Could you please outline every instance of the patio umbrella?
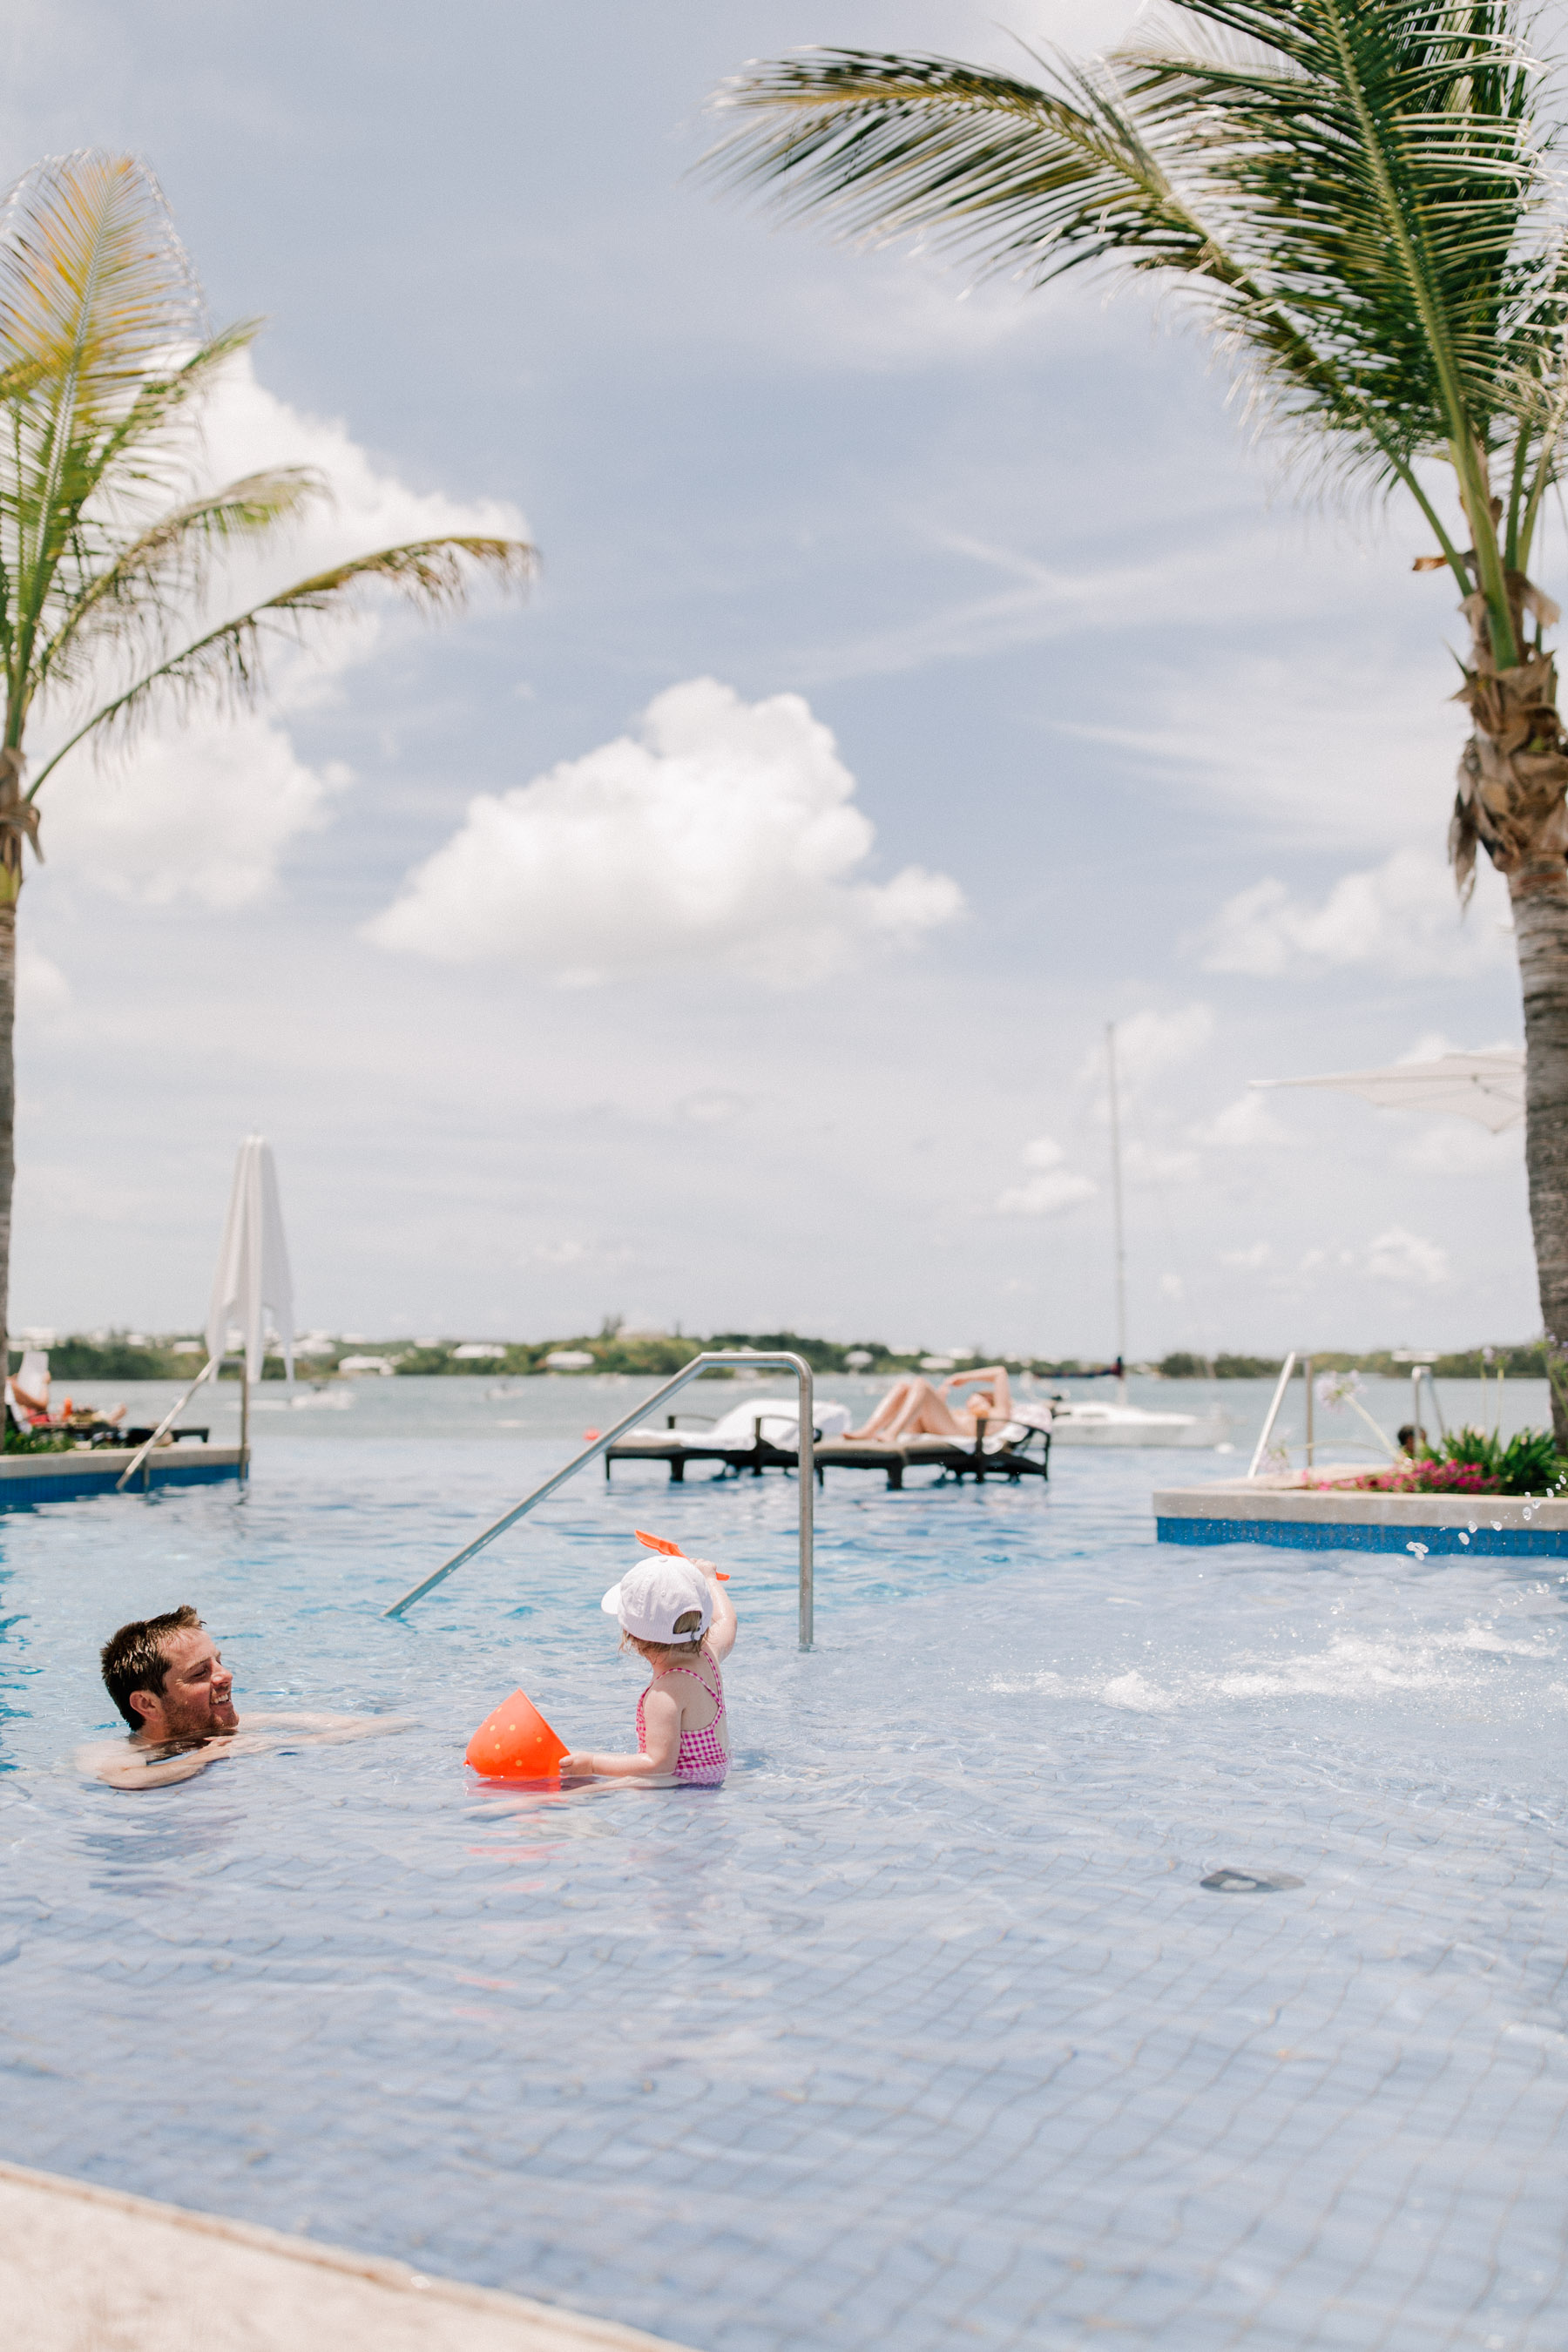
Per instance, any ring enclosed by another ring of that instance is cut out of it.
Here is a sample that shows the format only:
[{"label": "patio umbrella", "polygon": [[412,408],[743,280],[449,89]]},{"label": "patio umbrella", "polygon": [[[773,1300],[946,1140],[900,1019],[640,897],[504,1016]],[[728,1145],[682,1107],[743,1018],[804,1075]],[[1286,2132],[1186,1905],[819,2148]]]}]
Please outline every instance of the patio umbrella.
[{"label": "patio umbrella", "polygon": [[242,1330],[248,1381],[261,1378],[268,1318],[279,1336],[289,1379],[292,1381],[294,1335],[292,1289],[272,1150],[263,1137],[252,1135],[242,1143],[238,1153],[205,1334],[209,1357],[218,1358],[226,1351],[230,1326],[237,1324]]},{"label": "patio umbrella", "polygon": [[1452,1051],[1434,1058],[1369,1070],[1298,1078],[1251,1082],[1256,1088],[1311,1087],[1351,1093],[1378,1107],[1470,1118],[1497,1134],[1524,1120],[1524,1055],[1522,1048],[1501,1046],[1473,1051]]}]

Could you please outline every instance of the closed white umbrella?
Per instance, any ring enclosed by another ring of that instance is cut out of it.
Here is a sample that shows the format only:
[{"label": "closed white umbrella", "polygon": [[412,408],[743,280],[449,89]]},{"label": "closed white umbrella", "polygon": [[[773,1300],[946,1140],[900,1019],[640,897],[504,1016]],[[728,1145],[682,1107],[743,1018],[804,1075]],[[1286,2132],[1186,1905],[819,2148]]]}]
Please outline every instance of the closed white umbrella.
[{"label": "closed white umbrella", "polygon": [[237,1324],[242,1335],[247,1381],[260,1380],[269,1323],[280,1340],[289,1379],[293,1380],[294,1330],[292,1288],[272,1150],[262,1136],[250,1136],[242,1144],[237,1157],[205,1332],[208,1357],[216,1360],[226,1352],[229,1330]]},{"label": "closed white umbrella", "polygon": [[1433,1058],[1370,1070],[1299,1078],[1250,1082],[1257,1088],[1312,1087],[1351,1093],[1378,1107],[1473,1118],[1495,1134],[1524,1122],[1524,1055],[1521,1048],[1501,1046],[1474,1051],[1453,1051]]},{"label": "closed white umbrella", "polygon": [[261,1377],[269,1324],[279,1336],[289,1381],[294,1377],[294,1330],[292,1288],[272,1150],[263,1137],[252,1135],[242,1143],[237,1160],[205,1332],[208,1360],[199,1374],[133,1455],[116,1484],[122,1490],[200,1385],[216,1372],[227,1349],[230,1328],[239,1326],[246,1370],[241,1392],[240,1475],[247,1475],[249,1385]]}]

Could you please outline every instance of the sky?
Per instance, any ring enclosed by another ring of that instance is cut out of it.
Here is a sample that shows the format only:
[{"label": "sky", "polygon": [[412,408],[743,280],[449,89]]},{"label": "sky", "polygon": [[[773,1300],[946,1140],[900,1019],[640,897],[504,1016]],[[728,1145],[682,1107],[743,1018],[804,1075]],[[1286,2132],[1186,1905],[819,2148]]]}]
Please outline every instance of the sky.
[{"label": "sky", "polygon": [[[1128,27],[1125,6],[959,0],[447,0],[447,6],[15,0],[0,30],[0,135],[7,179],[40,155],[90,144],[136,152],[156,171],[217,318],[268,321],[212,404],[204,460],[215,480],[278,460],[321,467],[337,494],[264,568],[278,585],[333,554],[440,530],[520,531],[541,551],[534,588],[438,626],[381,611],[279,666],[255,716],[161,727],[129,758],[71,755],[43,792],[45,864],[24,889],[13,1328],[200,1326],[237,1140],[260,1130],[276,1149],[300,1327],[382,1336],[551,1337],[598,1328],[795,1329],[921,1347],[1100,1357],[1115,1348],[1106,1028],[1115,1024],[1122,1087],[1131,1350],[1472,1345],[1538,1330],[1520,1139],[1318,1094],[1263,1096],[1249,1083],[1520,1038],[1506,894],[1488,871],[1462,920],[1442,860],[1461,716],[1451,699],[1463,627],[1416,517],[1310,507],[1233,401],[1213,357],[1146,294],[1081,278],[1034,294],[916,250],[852,251],[694,177],[724,76],[806,43],[927,50],[1028,68],[1020,42],[1106,47]],[[1561,529],[1536,569],[1563,598]]]}]

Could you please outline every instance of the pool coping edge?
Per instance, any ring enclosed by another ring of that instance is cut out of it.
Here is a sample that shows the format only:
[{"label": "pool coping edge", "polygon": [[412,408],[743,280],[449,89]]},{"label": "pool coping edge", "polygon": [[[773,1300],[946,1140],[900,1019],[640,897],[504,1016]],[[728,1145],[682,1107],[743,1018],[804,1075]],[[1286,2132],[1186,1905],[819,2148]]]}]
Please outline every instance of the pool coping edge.
[{"label": "pool coping edge", "polygon": [[447,2305],[518,2321],[601,2352],[687,2352],[676,2340],[561,2305],[421,2271],[402,2261],[331,2246],[318,2241],[0,2159],[0,2181],[39,2194],[111,2209],[127,2215],[230,2242],[281,2261],[317,2266],[407,2296],[422,2307]]}]

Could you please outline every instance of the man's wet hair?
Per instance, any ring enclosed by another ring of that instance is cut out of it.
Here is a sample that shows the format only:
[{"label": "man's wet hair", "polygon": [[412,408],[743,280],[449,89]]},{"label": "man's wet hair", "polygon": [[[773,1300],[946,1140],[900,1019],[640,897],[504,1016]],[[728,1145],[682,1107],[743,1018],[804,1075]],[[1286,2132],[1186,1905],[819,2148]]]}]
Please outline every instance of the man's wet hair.
[{"label": "man's wet hair", "polygon": [[163,1643],[175,1633],[200,1629],[202,1622],[195,1608],[187,1604],[145,1621],[133,1621],[121,1627],[101,1648],[100,1658],[103,1681],[121,1717],[135,1729],[142,1728],[142,1718],[130,1704],[132,1693],[143,1690],[162,1696],[169,1663]]}]

